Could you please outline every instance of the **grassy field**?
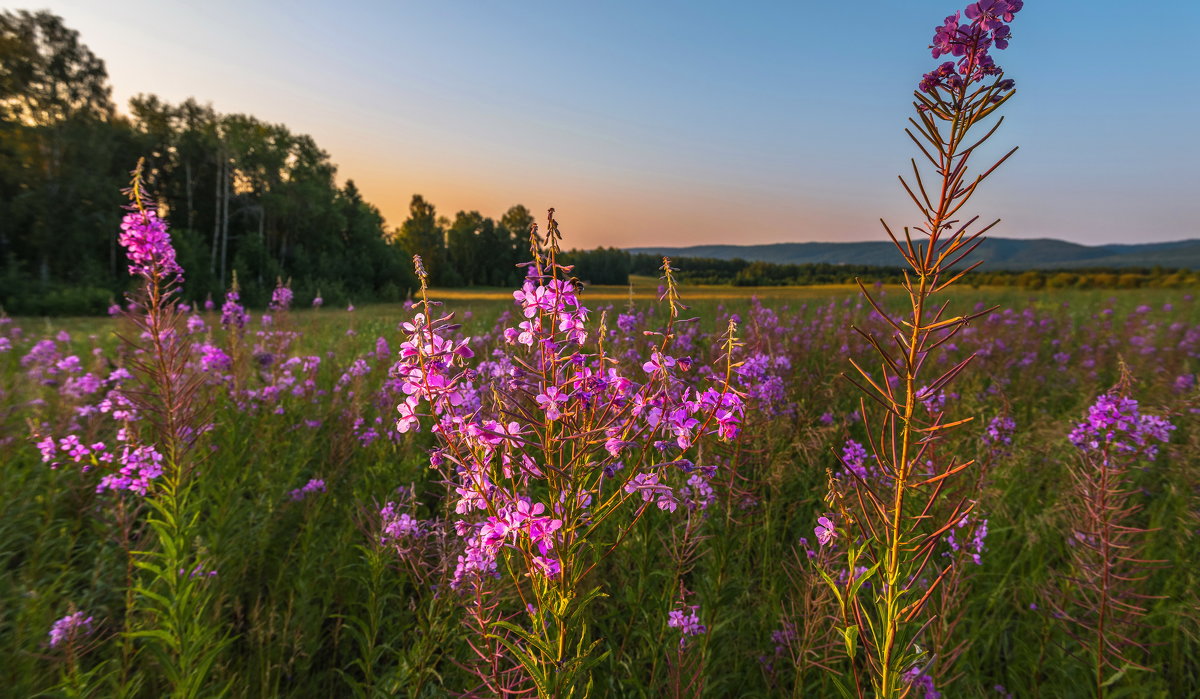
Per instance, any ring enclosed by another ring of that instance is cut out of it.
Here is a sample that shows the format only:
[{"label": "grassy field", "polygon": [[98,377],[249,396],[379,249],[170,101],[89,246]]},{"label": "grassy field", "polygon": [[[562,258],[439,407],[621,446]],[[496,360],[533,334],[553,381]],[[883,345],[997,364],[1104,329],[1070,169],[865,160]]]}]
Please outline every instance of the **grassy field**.
[{"label": "grassy field", "polygon": [[[470,624],[470,599],[446,586],[462,548],[454,533],[454,500],[428,461],[429,431],[401,435],[392,427],[402,395],[387,378],[412,310],[396,304],[277,313],[268,328],[255,315],[244,332],[223,329],[215,312],[198,315],[206,326],[192,330],[190,370],[203,378],[186,508],[196,519],[187,546],[202,575],[193,576],[200,644],[214,653],[198,694],[246,697],[445,696],[479,689],[478,674],[489,672],[473,649],[486,641]],[[1034,294],[987,288],[958,290],[951,303],[959,311],[998,305],[945,350],[947,364],[974,353],[980,358],[945,395],[947,413],[978,420],[939,447],[940,453],[979,459],[978,512],[988,525],[979,563],[938,554],[937,565],[959,565],[958,586],[938,599],[938,620],[918,640],[930,652],[923,666],[945,696],[1090,697],[1088,644],[1053,605],[1074,599],[1084,579],[1072,556],[1077,546],[1070,473],[1079,456],[1066,437],[1094,400],[1127,375],[1144,412],[1166,416],[1177,428],[1155,461],[1139,461],[1131,473],[1144,558],[1159,561],[1136,586],[1148,612],[1122,647],[1133,665],[1113,675],[1114,695],[1180,697],[1200,694],[1196,578],[1200,452],[1194,431],[1200,304],[1175,291],[1067,291]],[[741,437],[733,444],[707,447],[692,458],[711,468],[712,499],[703,507],[642,511],[616,551],[589,576],[605,593],[588,610],[589,632],[607,653],[592,672],[597,696],[836,696],[832,677],[847,677],[852,665],[833,630],[836,609],[817,571],[838,562],[812,550],[816,519],[827,511],[827,479],[850,440],[866,443],[859,398],[839,374],[870,356],[852,326],[883,332],[851,287],[682,289],[700,323],[679,330],[675,354],[714,364],[728,315],[738,316],[746,372],[737,379],[750,404]],[[8,349],[0,355],[4,516],[0,524],[0,676],[11,695],[163,696],[170,686],[170,661],[155,655],[153,639],[123,635],[161,625],[148,572],[136,566],[138,551],[159,546],[145,497],[96,489],[104,464],[86,471],[65,455],[51,469],[35,444],[45,436],[113,442],[119,423],[97,408],[113,389],[107,377],[137,357],[116,335],[138,338],[128,319],[20,319],[2,326]],[[609,351],[631,377],[649,354],[645,332],[662,326],[655,280],[640,279],[628,288],[595,287],[581,294],[595,321],[606,309]],[[431,290],[461,322],[479,363],[509,352],[499,330],[520,320],[509,291],[494,289]],[[423,523],[421,543],[401,548],[381,536],[387,502]],[[78,609],[94,620],[65,646],[48,644],[52,623]],[[518,614],[521,579],[504,576],[487,589],[503,614]],[[705,631],[683,644],[667,613],[693,604]],[[998,415],[1016,421],[1011,445],[996,448],[981,437]],[[229,365],[204,365],[204,344],[224,349]],[[84,373],[105,381],[96,392],[79,389]],[[616,539],[617,520],[596,533],[600,542]],[[477,386],[492,385],[488,368],[481,366]],[[887,304],[899,302],[899,290],[887,288]],[[307,369],[289,358],[319,358]]]}]

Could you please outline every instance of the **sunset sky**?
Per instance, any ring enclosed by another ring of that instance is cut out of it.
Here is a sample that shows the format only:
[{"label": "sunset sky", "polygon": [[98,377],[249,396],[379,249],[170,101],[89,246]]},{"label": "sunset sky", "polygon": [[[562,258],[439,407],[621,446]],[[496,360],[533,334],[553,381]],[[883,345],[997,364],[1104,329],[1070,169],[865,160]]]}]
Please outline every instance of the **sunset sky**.
[{"label": "sunset sky", "polygon": [[[195,2],[73,0],[36,3],[58,14],[107,65],[118,105],[141,91],[175,102],[194,97],[224,113],[244,113],[312,135],[394,226],[403,222],[412,193],[422,193],[446,216],[468,208],[496,217],[518,202],[540,215],[554,205],[570,247],[881,239],[880,216],[899,226],[916,222],[897,179],[916,149],[902,132],[919,76],[936,65],[927,48],[935,25],[961,5],[943,0],[757,3],[603,2]],[[1013,45],[995,56],[1018,87],[995,145],[1022,147],[975,200],[976,213],[1005,220],[993,234],[1003,237],[1056,237],[1089,244],[1200,238],[1200,135],[1196,69],[1200,62],[1200,3],[1029,0],[1013,24]]]}]

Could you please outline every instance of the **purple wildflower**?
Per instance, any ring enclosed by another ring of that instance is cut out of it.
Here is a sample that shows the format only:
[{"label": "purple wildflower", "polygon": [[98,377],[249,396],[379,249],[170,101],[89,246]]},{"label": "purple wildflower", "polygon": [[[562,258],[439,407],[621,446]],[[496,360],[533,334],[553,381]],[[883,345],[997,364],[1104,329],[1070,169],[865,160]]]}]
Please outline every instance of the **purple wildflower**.
[{"label": "purple wildflower", "polygon": [[922,699],[939,699],[943,696],[936,688],[932,676],[926,673],[924,669],[914,666],[904,674],[904,679],[914,691],[921,692]]},{"label": "purple wildflower", "polygon": [[236,288],[226,291],[225,297],[225,301],[222,306],[221,325],[226,328],[234,327],[239,330],[243,329],[246,325],[249,318],[244,307],[239,303],[240,299],[240,295]]},{"label": "purple wildflower", "polygon": [[832,520],[826,516],[822,516],[818,518],[818,524],[814,531],[820,547],[830,544],[836,537],[836,528]]},{"label": "purple wildflower", "polygon": [[82,637],[91,633],[94,618],[90,616],[85,617],[83,612],[76,612],[56,620],[49,631],[49,646],[55,649],[64,643],[72,643]]},{"label": "purple wildflower", "polygon": [[120,226],[122,231],[119,236],[119,242],[126,250],[126,254],[129,260],[129,273],[149,278],[153,277],[182,278],[183,271],[176,261],[175,254],[165,220],[158,218],[155,209],[147,209],[143,211],[131,211],[125,215]]},{"label": "purple wildflower", "polygon": [[1155,442],[1169,442],[1169,433],[1176,428],[1163,417],[1141,414],[1137,400],[1111,393],[1100,396],[1089,409],[1085,421],[1078,424],[1068,437],[1071,443],[1083,451],[1104,454],[1106,463],[1109,453],[1141,454],[1153,462],[1159,448]]},{"label": "purple wildflower", "polygon": [[708,629],[705,625],[701,624],[698,614],[699,605],[692,605],[672,610],[668,614],[667,627],[678,629],[681,635],[680,643],[681,647],[686,645],[688,637],[706,633]]},{"label": "purple wildflower", "polygon": [[326,485],[323,479],[314,478],[310,480],[301,488],[290,491],[290,496],[293,501],[301,501],[308,495],[313,493],[326,491]]},{"label": "purple wildflower", "polygon": [[288,287],[281,283],[273,290],[268,309],[273,312],[281,312],[290,309],[293,299],[293,291]]}]

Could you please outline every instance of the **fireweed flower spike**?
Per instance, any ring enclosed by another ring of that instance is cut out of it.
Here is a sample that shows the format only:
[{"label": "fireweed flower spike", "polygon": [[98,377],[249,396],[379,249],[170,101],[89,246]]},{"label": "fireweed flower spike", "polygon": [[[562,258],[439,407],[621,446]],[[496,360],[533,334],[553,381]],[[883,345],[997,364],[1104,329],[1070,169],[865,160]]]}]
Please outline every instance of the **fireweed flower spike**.
[{"label": "fireweed flower spike", "polygon": [[51,648],[57,648],[65,644],[74,642],[84,636],[91,633],[94,617],[86,616],[84,612],[76,612],[55,621],[48,634],[49,638],[48,643]]},{"label": "fireweed flower spike", "polygon": [[931,554],[946,534],[970,513],[973,500],[954,477],[972,465],[939,451],[937,445],[949,430],[970,420],[950,417],[940,402],[946,386],[970,364],[971,356],[933,378],[926,372],[936,351],[957,336],[971,320],[990,311],[952,316],[940,293],[980,264],[967,259],[993,224],[979,228],[974,217],[963,221],[959,214],[977,188],[1015,149],[978,174],[968,175],[968,163],[977,146],[991,138],[999,124],[981,126],[1013,93],[1013,81],[1004,78],[989,51],[1006,47],[1012,37],[1008,27],[1022,3],[1005,0],[982,0],[951,16],[935,29],[931,49],[933,58],[953,57],[925,75],[914,95],[915,116],[907,135],[919,146],[926,172],[913,160],[914,183],[901,179],[923,222],[898,236],[884,226],[908,267],[903,285],[911,311],[900,317],[886,311],[860,280],[861,294],[889,328],[885,336],[856,328],[881,357],[879,374],[869,371],[850,359],[855,374],[846,378],[862,391],[861,410],[877,477],[867,472],[864,459],[854,454],[844,473],[831,479],[830,500],[847,528],[845,562],[852,571],[861,556],[866,569],[850,584],[840,585],[827,576],[842,601],[842,634],[859,639],[864,662],[852,660],[853,678],[860,696],[867,681],[878,697],[899,697],[909,691],[913,668],[920,667],[917,678],[937,674],[937,660],[921,649],[924,609],[950,569]]},{"label": "fireweed flower spike", "polygon": [[158,218],[156,211],[152,209],[137,208],[125,215],[121,223],[120,245],[125,248],[129,264],[129,273],[133,275],[165,282],[182,281],[183,270],[176,261],[166,222]]},{"label": "fireweed flower spike", "polygon": [[1146,600],[1151,599],[1144,588],[1151,572],[1167,563],[1147,558],[1148,530],[1139,526],[1141,505],[1135,478],[1138,466],[1155,461],[1160,445],[1168,442],[1175,427],[1163,417],[1142,413],[1138,401],[1128,395],[1131,381],[1126,374],[1116,389],[1097,398],[1085,417],[1068,435],[1068,441],[1077,448],[1078,458],[1070,468],[1071,484],[1067,510],[1072,529],[1068,538],[1072,572],[1062,589],[1046,589],[1045,600],[1057,619],[1069,627],[1090,657],[1096,697],[1120,688],[1118,681],[1131,668],[1146,670]]},{"label": "fireweed flower spike", "polygon": [[268,306],[269,311],[273,313],[278,313],[290,310],[293,299],[293,293],[289,285],[285,285],[281,280],[277,280],[276,288],[273,290],[270,302]]},{"label": "fireweed flower spike", "polygon": [[[392,371],[405,397],[397,407],[399,432],[415,431],[428,423],[439,441],[430,464],[441,472],[452,493],[462,551],[451,587],[471,600],[484,591],[507,589],[521,599],[527,622],[521,626],[497,616],[473,620],[514,654],[540,696],[566,696],[584,686],[597,659],[581,610],[602,593],[588,573],[619,546],[633,525],[649,512],[675,513],[692,461],[685,456],[699,444],[733,437],[742,419],[741,395],[729,385],[734,362],[713,369],[711,384],[699,389],[680,375],[689,366],[670,351],[681,306],[669,266],[664,265],[670,314],[666,327],[644,351],[648,368],[642,377],[623,376],[603,346],[604,334],[593,332],[571,267],[558,263],[560,234],[551,209],[544,239],[531,230],[531,260],[522,287],[514,293],[516,326],[503,330],[506,359],[516,370],[486,393],[476,385],[481,373],[472,369],[470,339],[450,340],[452,317],[440,314],[428,295],[425,268],[418,256],[413,263],[422,287],[413,318],[401,326],[406,335]],[[496,689],[499,681],[480,676],[483,685]]]},{"label": "fireweed flower spike", "polygon": [[[141,278],[142,285],[135,300],[140,313],[129,314],[148,347],[127,339],[137,357],[129,363],[135,389],[128,396],[137,413],[151,417],[142,428],[142,435],[153,446],[127,447],[120,458],[121,472],[103,479],[100,488],[126,489],[146,495],[152,511],[147,521],[159,546],[138,553],[135,563],[144,573],[137,596],[150,618],[178,620],[159,629],[130,630],[128,635],[159,645],[161,663],[166,664],[172,692],[182,697],[202,694],[213,659],[227,641],[202,620],[211,595],[174,575],[178,569],[191,570],[196,566],[197,516],[190,508],[188,456],[197,438],[198,412],[206,402],[197,395],[204,385],[204,374],[193,370],[177,295],[183,272],[176,261],[166,223],[148,206],[143,177],[143,164],[139,161],[127,193],[132,201],[122,226],[121,243],[126,249],[131,272]],[[127,442],[132,429],[127,425],[118,435]],[[137,618],[129,611],[126,619]]]},{"label": "fireweed flower spike", "polygon": [[686,607],[673,610],[668,613],[667,627],[678,629],[681,636],[680,641],[681,646],[686,645],[689,637],[703,634],[707,632],[707,627],[701,623],[698,613],[699,605],[690,605]]}]

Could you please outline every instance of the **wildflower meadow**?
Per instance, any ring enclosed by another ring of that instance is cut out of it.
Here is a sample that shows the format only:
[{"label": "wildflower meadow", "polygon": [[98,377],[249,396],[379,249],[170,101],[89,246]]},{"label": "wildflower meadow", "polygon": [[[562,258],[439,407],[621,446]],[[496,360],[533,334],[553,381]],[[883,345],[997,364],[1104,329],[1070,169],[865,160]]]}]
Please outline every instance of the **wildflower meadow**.
[{"label": "wildflower meadow", "polygon": [[1187,289],[1018,291],[971,284],[977,245],[998,226],[973,214],[971,197],[1016,152],[1000,122],[1021,78],[1001,70],[1002,49],[1018,50],[1022,0],[979,0],[936,25],[929,73],[916,77],[907,128],[915,156],[900,181],[915,213],[910,224],[884,222],[904,282],[754,289],[687,285],[670,259],[626,288],[581,280],[567,253],[571,212],[551,210],[528,230],[525,261],[496,277],[522,280],[504,292],[432,287],[422,255],[412,257],[413,292],[405,303],[346,305],[299,293],[281,276],[264,308],[246,306],[236,276],[222,298],[193,298],[147,164],[135,164],[117,240],[131,285],[106,318],[0,317],[0,494],[0,695],[86,697],[1179,697],[1200,696],[1200,440],[1200,304]]}]

